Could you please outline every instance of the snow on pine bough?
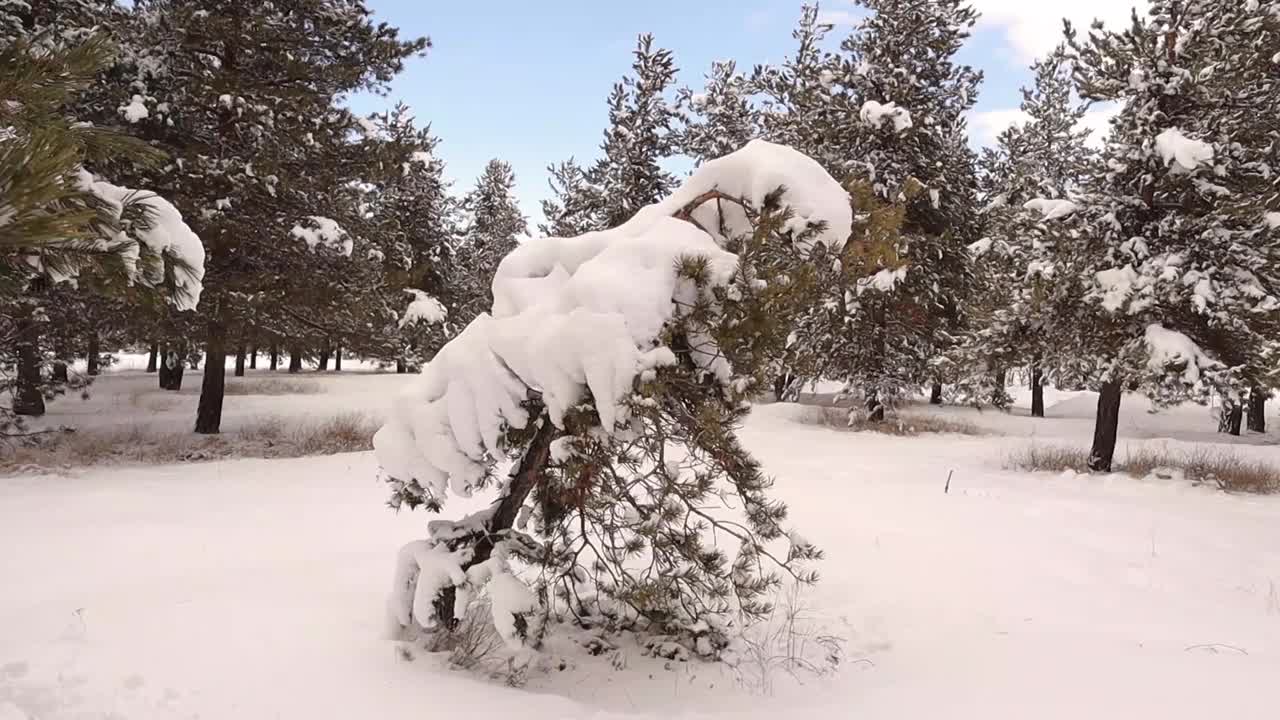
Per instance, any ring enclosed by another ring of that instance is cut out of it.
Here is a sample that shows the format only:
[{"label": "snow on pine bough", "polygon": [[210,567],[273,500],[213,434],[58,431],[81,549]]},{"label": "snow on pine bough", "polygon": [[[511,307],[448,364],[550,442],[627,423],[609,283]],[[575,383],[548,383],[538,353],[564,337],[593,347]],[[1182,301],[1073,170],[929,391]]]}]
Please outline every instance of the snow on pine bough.
[{"label": "snow on pine bough", "polygon": [[[494,306],[444,346],[400,398],[373,443],[383,472],[393,490],[392,505],[441,510],[448,494],[494,493],[492,505],[457,522],[432,521],[427,539],[407,544],[400,553],[390,607],[395,625],[407,636],[447,634],[477,600],[487,597],[499,635],[513,648],[536,647],[548,619],[645,634],[653,651],[669,655],[724,656],[734,621],[762,618],[783,581],[812,582],[817,576],[806,565],[821,553],[786,526],[786,506],[767,497],[772,483],[734,435],[752,397],[767,386],[766,369],[784,347],[792,319],[811,299],[820,255],[841,251],[853,225],[849,194],[814,161],[785,146],[755,140],[733,154],[705,164],[676,192],[614,229],[568,238],[544,238],[522,244],[502,261],[493,280]],[[516,576],[512,559],[528,564],[528,584]],[[507,458],[514,463],[500,480],[496,468]]]}]

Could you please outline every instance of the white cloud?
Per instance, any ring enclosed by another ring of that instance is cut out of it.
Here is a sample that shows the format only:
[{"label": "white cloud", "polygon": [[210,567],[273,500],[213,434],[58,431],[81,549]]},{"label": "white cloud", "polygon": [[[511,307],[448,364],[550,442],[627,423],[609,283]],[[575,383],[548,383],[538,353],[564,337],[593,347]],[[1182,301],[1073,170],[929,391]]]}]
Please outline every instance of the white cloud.
[{"label": "white cloud", "polygon": [[[1019,125],[1027,121],[1027,116],[1018,108],[974,112],[970,116],[971,138],[972,144],[978,147],[993,145],[1001,132],[1013,125]],[[1087,144],[1093,147],[1101,147],[1109,130],[1110,121],[1120,109],[1115,105],[1101,105],[1093,108],[1085,115],[1080,124],[1084,128],[1090,129],[1091,133]]]},{"label": "white cloud", "polygon": [[1148,6],[1147,0],[1072,0],[1062,4],[1043,0],[974,0],[973,4],[982,14],[981,26],[1001,28],[1009,45],[1021,59],[1029,61],[1046,54],[1062,41],[1063,17],[1070,19],[1083,35],[1094,18],[1101,19],[1110,26],[1119,28],[1127,24],[1133,6],[1137,5],[1140,12],[1145,12]]}]

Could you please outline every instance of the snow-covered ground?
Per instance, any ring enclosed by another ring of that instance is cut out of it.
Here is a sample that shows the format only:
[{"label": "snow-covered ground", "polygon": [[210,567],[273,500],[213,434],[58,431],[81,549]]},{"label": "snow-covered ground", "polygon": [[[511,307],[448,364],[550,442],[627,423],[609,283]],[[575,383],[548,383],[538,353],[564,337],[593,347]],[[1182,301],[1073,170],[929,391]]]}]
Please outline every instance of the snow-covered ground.
[{"label": "snow-covered ground", "polygon": [[[428,515],[390,512],[370,454],[291,460],[247,460],[163,467],[96,469],[61,476],[0,478],[0,718],[416,718],[453,713],[485,718],[747,717],[882,718],[1275,718],[1280,692],[1280,498],[1230,495],[1177,482],[1021,473],[1002,470],[1005,454],[1030,440],[1086,446],[1091,431],[1092,395],[1053,393],[1047,419],[955,408],[941,409],[1004,434],[981,437],[852,434],[797,422],[805,407],[762,405],[743,429],[744,440],[778,479],[775,492],[790,503],[796,526],[827,552],[822,582],[803,597],[816,627],[848,638],[846,661],[836,675],[795,684],[777,672],[772,694],[721,666],[654,662],[624,644],[623,669],[555,642],[567,667],[534,674],[517,690],[444,668],[432,657],[403,661],[384,637],[384,603],[397,547],[422,535]],[[378,414],[405,378],[367,373],[302,376],[325,384],[325,393],[284,397],[228,397],[229,417],[357,410]],[[190,422],[195,407],[149,410],[129,398],[155,377],[126,370],[103,378],[92,401],[60,400],[53,410],[90,422]],[[1184,408],[1149,416],[1138,399],[1126,398],[1121,444],[1221,442],[1206,408]],[[1275,434],[1241,439],[1236,450],[1280,463]],[[450,517],[467,511],[466,503],[450,502]]]}]

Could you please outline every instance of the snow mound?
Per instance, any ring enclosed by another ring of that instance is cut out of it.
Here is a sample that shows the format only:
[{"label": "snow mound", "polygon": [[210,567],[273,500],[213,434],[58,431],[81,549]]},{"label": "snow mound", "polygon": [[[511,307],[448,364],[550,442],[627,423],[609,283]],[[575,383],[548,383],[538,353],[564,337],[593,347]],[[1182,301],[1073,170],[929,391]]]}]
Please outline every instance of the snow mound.
[{"label": "snow mound", "polygon": [[[384,473],[400,481],[415,481],[438,500],[449,490],[465,496],[485,480],[489,459],[501,454],[500,440],[506,427],[525,428],[530,419],[522,404],[536,391],[552,422],[561,426],[566,410],[583,399],[588,389],[606,433],[627,420],[622,404],[640,373],[674,362],[672,351],[657,344],[663,326],[704,292],[677,272],[682,259],[705,258],[709,286],[728,285],[737,267],[737,257],[722,248],[728,239],[752,230],[746,213],[733,199],[757,208],[778,187],[786,189],[781,202],[792,210],[787,230],[820,229],[809,244],[798,243],[796,251],[803,254],[817,243],[841,248],[851,232],[852,212],[846,192],[817,162],[789,148],[757,140],[732,154],[704,164],[669,199],[642,209],[621,227],[570,238],[545,238],[522,243],[502,261],[494,277],[492,314],[482,314],[441,350],[397,403],[373,443]],[[717,376],[726,368],[707,365]],[[720,198],[691,207],[715,194]]]},{"label": "snow mound", "polygon": [[200,299],[205,268],[205,250],[200,239],[185,222],[176,207],[166,200],[152,193],[118,186],[105,181],[82,169],[77,177],[79,187],[103,200],[112,212],[116,221],[120,222],[127,205],[134,204],[144,207],[147,215],[146,222],[140,225],[136,224],[106,241],[114,250],[124,246],[123,257],[132,280],[153,287],[161,285],[165,282],[165,268],[163,262],[139,269],[137,262],[140,256],[137,248],[128,249],[136,241],[153,253],[173,260],[173,274],[177,291],[171,301],[180,310],[196,309]]},{"label": "snow mound", "polygon": [[1175,163],[1182,169],[1186,171],[1192,171],[1202,164],[1212,162],[1215,155],[1213,146],[1205,142],[1188,138],[1177,128],[1171,128],[1161,133],[1156,139],[1156,149],[1160,154],[1166,167]]},{"label": "snow mound", "polygon": [[447,317],[447,310],[436,298],[420,290],[414,289],[406,289],[405,292],[414,298],[406,309],[399,321],[399,327],[403,329],[408,325],[420,322],[431,324],[439,324],[444,322]]},{"label": "snow mound", "polygon": [[882,104],[876,101],[868,101],[861,107],[860,116],[862,122],[875,128],[882,128],[886,121],[891,121],[895,132],[900,133],[913,127],[913,121],[910,112],[893,102]]},{"label": "snow mound", "polygon": [[1058,199],[1035,198],[1022,205],[1024,209],[1039,212],[1045,221],[1060,219],[1071,215],[1078,211],[1078,205],[1070,201]]},{"label": "snow mound", "polygon": [[291,236],[304,241],[313,252],[317,246],[329,247],[347,258],[351,255],[354,245],[352,238],[336,221],[326,217],[318,216],[308,216],[307,221],[307,226],[300,224],[294,226],[290,232]]}]

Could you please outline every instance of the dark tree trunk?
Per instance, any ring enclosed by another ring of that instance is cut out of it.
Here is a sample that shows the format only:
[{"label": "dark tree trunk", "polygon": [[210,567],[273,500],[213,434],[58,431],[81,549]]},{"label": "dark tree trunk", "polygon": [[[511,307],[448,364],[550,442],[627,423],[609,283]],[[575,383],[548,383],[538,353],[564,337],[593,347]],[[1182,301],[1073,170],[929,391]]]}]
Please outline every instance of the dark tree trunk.
[{"label": "dark tree trunk", "polygon": [[935,405],[941,405],[943,402],[943,386],[941,382],[934,381],[932,384],[930,396],[930,404]]},{"label": "dark tree trunk", "polygon": [[159,380],[161,389],[173,391],[181,390],[184,367],[183,357],[185,352],[184,348],[180,346],[166,346],[160,359]]},{"label": "dark tree trunk", "polygon": [[1002,407],[1007,404],[1005,393],[1007,385],[1007,369],[1001,368],[995,372],[994,379],[995,383],[995,387],[991,401],[994,406],[998,407]]},{"label": "dark tree trunk", "polygon": [[146,368],[146,372],[149,373],[157,372],[158,366],[158,357],[159,349],[157,344],[153,342],[149,347],[148,360]]},{"label": "dark tree trunk", "polygon": [[1253,387],[1250,393],[1247,420],[1247,427],[1250,432],[1266,433],[1266,414],[1265,409],[1268,392],[1260,387]]},{"label": "dark tree trunk", "polygon": [[1103,384],[1098,400],[1093,443],[1088,462],[1088,470],[1095,472],[1111,472],[1114,458],[1117,437],[1119,414],[1122,396],[1122,386],[1120,380],[1113,380]]},{"label": "dark tree trunk", "polygon": [[249,369],[253,370],[257,370],[258,348],[254,347],[248,354],[249,362]]},{"label": "dark tree trunk", "polygon": [[885,410],[884,405],[879,401],[878,394],[874,391],[868,391],[865,397],[867,414],[867,421],[875,423],[882,422],[885,418]]},{"label": "dark tree trunk", "polygon": [[235,359],[234,376],[239,377],[243,377],[245,374],[245,365],[247,352],[247,348],[243,343],[237,347]]},{"label": "dark tree trunk", "polygon": [[198,353],[191,353],[188,358],[191,371],[192,370],[199,370],[200,368],[201,355]]},{"label": "dark tree trunk", "polygon": [[301,372],[302,368],[302,352],[300,348],[295,346],[289,350],[290,357],[288,369],[288,373],[295,374]]},{"label": "dark tree trunk", "polygon": [[403,359],[398,359],[396,362],[396,374],[405,374],[407,371],[407,365]]},{"label": "dark tree trunk", "polygon": [[1236,436],[1241,434],[1244,412],[1244,407],[1241,403],[1224,399],[1223,407],[1221,411],[1219,427],[1219,432],[1230,434]]},{"label": "dark tree trunk", "polygon": [[61,383],[65,383],[69,382],[68,364],[60,360],[53,362],[51,379],[55,382]]},{"label": "dark tree trunk", "polygon": [[322,372],[328,370],[331,353],[327,345],[320,350],[318,366],[317,370]]},{"label": "dark tree trunk", "polygon": [[18,361],[16,384],[11,407],[14,414],[24,416],[40,416],[45,414],[46,410],[42,389],[41,367],[39,346],[40,338],[40,325],[28,316],[22,316],[16,322]]},{"label": "dark tree trunk", "polygon": [[340,344],[336,346],[334,353],[334,369],[336,373],[342,371],[342,360],[343,350]]},{"label": "dark tree trunk", "polygon": [[206,347],[206,361],[195,429],[197,434],[219,434],[220,425],[225,393],[226,327],[217,320],[211,320],[207,326]]},{"label": "dark tree trunk", "polygon": [[1041,418],[1045,417],[1043,382],[1043,372],[1038,363],[1032,367],[1031,376],[1031,391],[1032,395],[1031,416]]},{"label": "dark tree trunk", "polygon": [[269,370],[273,372],[278,369],[280,354],[278,346],[272,345],[270,351]]},{"label": "dark tree trunk", "polygon": [[[472,557],[461,566],[464,571],[489,559],[496,543],[502,540],[506,531],[512,528],[521,509],[529,495],[544,479],[543,473],[550,459],[550,447],[557,434],[554,426],[547,418],[542,418],[541,423],[517,470],[513,473],[505,494],[500,499],[495,510],[481,532],[462,538],[450,544],[452,550],[469,544],[473,549]],[[438,619],[448,628],[453,629],[457,624],[455,617],[455,589],[450,587],[440,593],[434,604]]]},{"label": "dark tree trunk", "polygon": [[87,374],[90,376],[96,376],[100,374],[100,350],[99,337],[97,331],[90,331],[89,335],[87,357]]}]

